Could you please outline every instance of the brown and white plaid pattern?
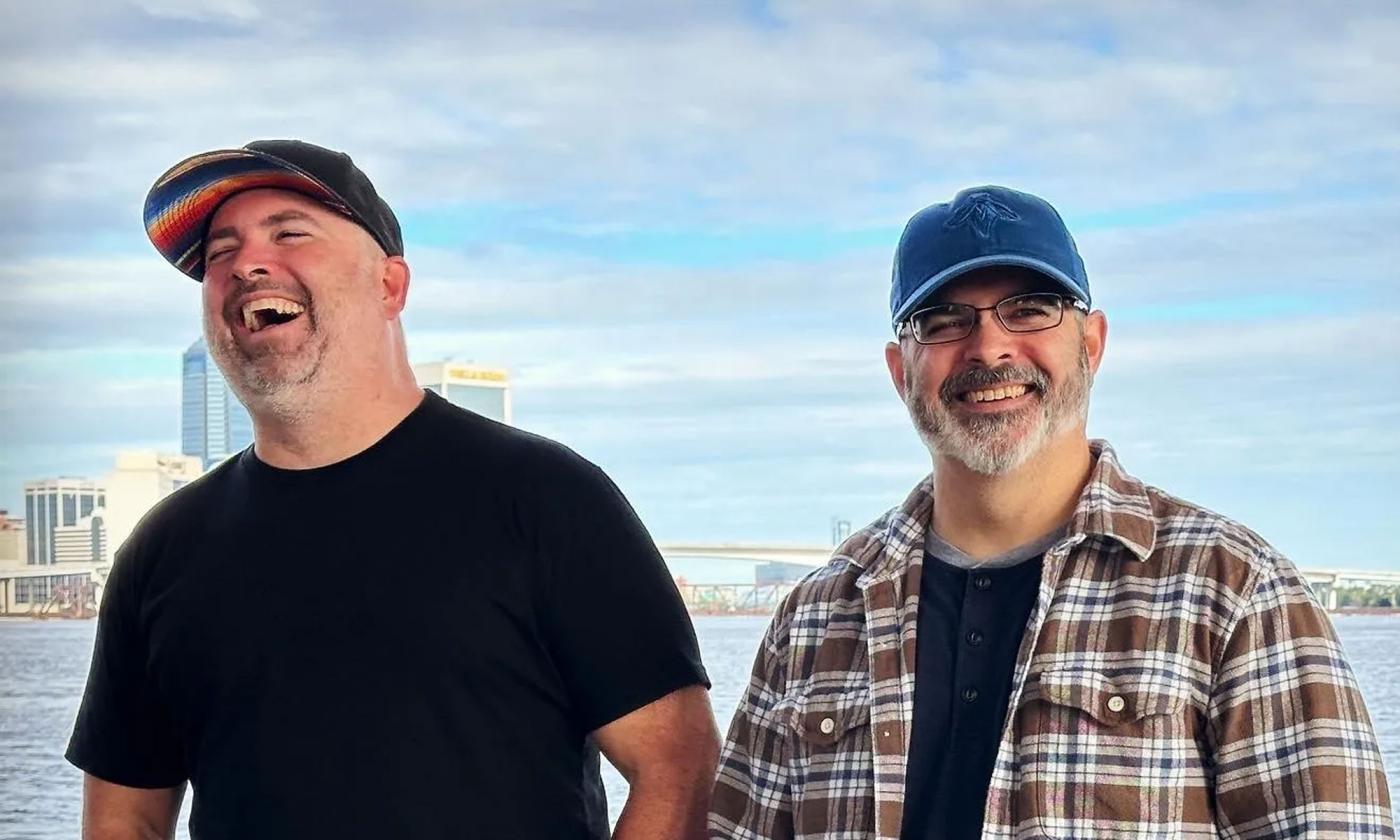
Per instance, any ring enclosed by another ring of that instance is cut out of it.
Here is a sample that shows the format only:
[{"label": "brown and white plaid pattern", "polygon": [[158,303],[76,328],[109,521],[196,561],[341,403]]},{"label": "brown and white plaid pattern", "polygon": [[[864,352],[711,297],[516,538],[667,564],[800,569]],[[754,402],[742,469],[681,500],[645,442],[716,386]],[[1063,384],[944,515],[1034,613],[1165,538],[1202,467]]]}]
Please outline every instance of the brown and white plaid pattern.
[{"label": "brown and white plaid pattern", "polygon": [[[1063,539],[1045,554],[1040,590],[1015,665],[1013,690],[985,808],[984,838],[1394,838],[1391,806],[1378,748],[1361,695],[1327,618],[1296,568],[1257,535],[1224,517],[1146,486],[1124,472],[1106,443],[1093,441],[1096,465]],[[805,578],[781,605],[762,642],[749,687],[728,733],[710,815],[710,837],[755,840],[778,838],[897,838],[900,832],[915,675],[915,628],[925,532],[933,507],[932,480],[925,480],[902,505],[840,545],[829,564]]]}]

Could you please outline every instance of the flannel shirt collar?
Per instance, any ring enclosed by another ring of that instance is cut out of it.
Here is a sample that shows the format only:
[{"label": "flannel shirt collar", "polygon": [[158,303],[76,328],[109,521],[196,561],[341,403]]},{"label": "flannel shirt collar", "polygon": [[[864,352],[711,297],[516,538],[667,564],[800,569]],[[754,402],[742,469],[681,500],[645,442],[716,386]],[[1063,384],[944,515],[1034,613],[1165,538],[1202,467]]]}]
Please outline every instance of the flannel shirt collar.
[{"label": "flannel shirt collar", "polygon": [[1072,516],[1069,533],[1105,537],[1121,544],[1143,562],[1148,561],[1155,549],[1157,521],[1151,498],[1145,485],[1122,469],[1115,453],[1106,441],[1095,439],[1089,442],[1095,465]]},{"label": "flannel shirt collar", "polygon": [[[1156,524],[1150,497],[1145,486],[1123,469],[1110,445],[1105,440],[1091,439],[1089,443],[1095,464],[1070,520],[1067,539],[1077,543],[1090,536],[1100,536],[1120,543],[1141,561],[1147,562],[1155,548]],[[863,590],[874,581],[904,573],[913,558],[921,558],[934,501],[934,479],[931,473],[917,485],[902,504],[891,511],[873,527],[854,534],[837,550],[836,556],[863,570],[856,583]]]}]

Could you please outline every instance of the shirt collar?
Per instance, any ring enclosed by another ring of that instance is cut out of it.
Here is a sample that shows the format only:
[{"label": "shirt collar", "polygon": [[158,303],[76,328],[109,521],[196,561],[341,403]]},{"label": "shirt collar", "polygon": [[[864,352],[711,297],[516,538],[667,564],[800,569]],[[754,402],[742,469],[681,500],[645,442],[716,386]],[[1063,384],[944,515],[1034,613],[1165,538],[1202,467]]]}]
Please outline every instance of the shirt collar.
[{"label": "shirt collar", "polygon": [[1102,536],[1120,543],[1142,561],[1147,561],[1155,549],[1156,519],[1151,498],[1144,484],[1124,470],[1111,446],[1104,440],[1095,439],[1088,442],[1095,462],[1090,479],[1084,488],[1070,522],[1069,535]]},{"label": "shirt collar", "polygon": [[837,549],[836,557],[843,557],[854,566],[863,570],[857,583],[863,590],[869,583],[906,569],[911,555],[918,557],[922,555],[927,525],[931,520],[934,482],[931,473],[917,485],[900,506],[890,511],[873,525],[854,534]]},{"label": "shirt collar", "polygon": [[[1095,465],[1071,517],[1065,538],[1078,542],[1089,536],[1100,536],[1119,542],[1141,561],[1147,561],[1155,548],[1156,520],[1146,486],[1123,470],[1110,444],[1103,440],[1088,441]],[[934,480],[931,473],[914,488],[903,503],[869,527],[854,534],[836,550],[836,556],[863,570],[858,584],[863,588],[870,582],[907,568],[911,555],[921,555],[934,501]]]}]

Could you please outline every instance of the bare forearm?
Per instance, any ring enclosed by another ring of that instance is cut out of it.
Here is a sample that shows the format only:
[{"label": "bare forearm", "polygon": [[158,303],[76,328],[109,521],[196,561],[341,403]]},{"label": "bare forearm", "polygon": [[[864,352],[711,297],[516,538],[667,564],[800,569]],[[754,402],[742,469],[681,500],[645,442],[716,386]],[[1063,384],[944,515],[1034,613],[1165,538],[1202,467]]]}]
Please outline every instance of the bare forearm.
[{"label": "bare forearm", "polygon": [[706,819],[713,774],[700,771],[685,779],[637,779],[631,786],[627,800],[614,831],[614,840],[703,840],[706,836]]},{"label": "bare forearm", "polygon": [[124,822],[107,821],[102,823],[84,822],[82,840],[170,840],[174,834],[174,824],[164,827],[151,824],[135,824]]},{"label": "bare forearm", "polygon": [[705,824],[718,761],[719,738],[704,686],[690,686],[680,689],[596,730],[594,734],[603,753],[629,782],[629,795],[614,833],[615,840],[702,840],[705,836]]}]

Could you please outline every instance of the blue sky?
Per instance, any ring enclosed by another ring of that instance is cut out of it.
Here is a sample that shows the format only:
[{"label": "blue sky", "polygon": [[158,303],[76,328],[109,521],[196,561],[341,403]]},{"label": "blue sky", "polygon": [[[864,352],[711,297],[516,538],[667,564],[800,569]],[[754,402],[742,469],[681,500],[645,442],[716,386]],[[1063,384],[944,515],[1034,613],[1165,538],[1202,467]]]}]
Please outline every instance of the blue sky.
[{"label": "blue sky", "polygon": [[475,3],[406,2],[391,17],[364,3],[144,0],[99,4],[57,0],[12,10],[0,44],[0,507],[19,509],[25,479],[106,473],[117,449],[178,447],[179,354],[198,334],[198,288],[155,255],[140,228],[140,203],[153,178],[185,155],[266,137],[299,137],[351,152],[403,219],[414,282],[405,323],[415,361],[452,356],[510,369],[518,424],[564,441],[611,472],[660,540],[824,542],[834,515],[861,524],[899,500],[929,465],[883,370],[890,254],[908,215],[973,183],[1003,183],[1048,197],[1071,223],[1111,330],[1107,359],[1095,389],[1090,433],[1110,439],[1127,466],[1147,480],[1244,521],[1307,567],[1400,568],[1387,524],[1400,493],[1400,312],[1388,305],[1400,274],[1400,11],[1393,4],[1027,3]]}]

